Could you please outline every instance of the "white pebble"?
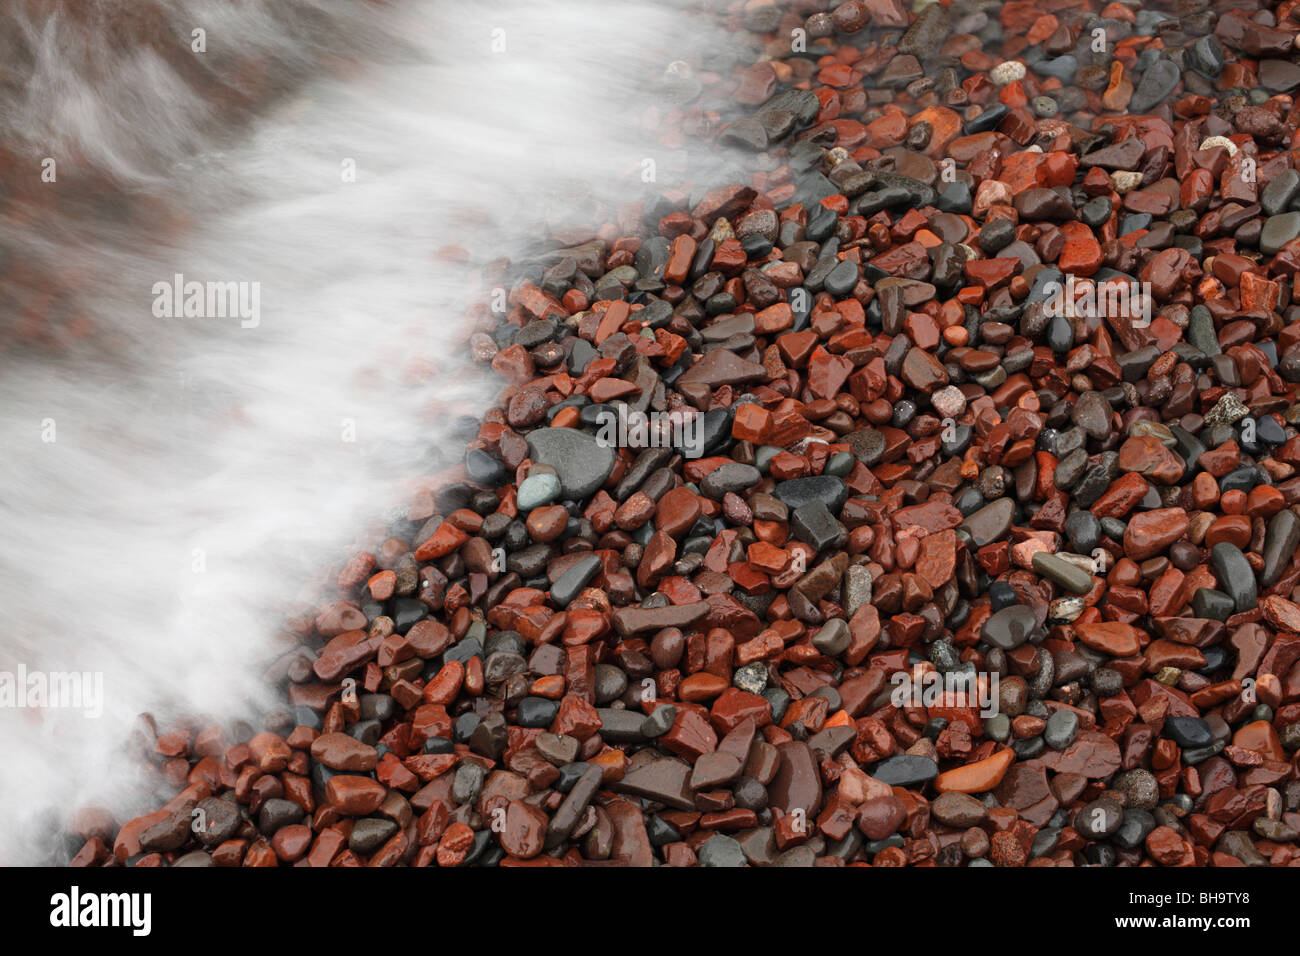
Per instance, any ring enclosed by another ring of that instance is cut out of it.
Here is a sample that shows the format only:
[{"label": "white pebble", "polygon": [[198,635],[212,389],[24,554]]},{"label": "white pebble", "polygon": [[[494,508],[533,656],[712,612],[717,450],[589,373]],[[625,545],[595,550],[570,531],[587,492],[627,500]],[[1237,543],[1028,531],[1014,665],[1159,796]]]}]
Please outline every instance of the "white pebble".
[{"label": "white pebble", "polygon": [[1026,74],[1026,65],[1022,62],[1014,60],[1000,63],[989,71],[989,77],[998,86],[1005,86],[1013,82],[1023,79]]},{"label": "white pebble", "polygon": [[1116,192],[1122,195],[1137,187],[1141,182],[1143,177],[1142,173],[1134,171],[1116,171],[1111,173],[1110,177]]},{"label": "white pebble", "polygon": [[1239,148],[1231,140],[1226,137],[1217,135],[1208,137],[1200,144],[1199,149],[1204,150],[1211,149],[1217,147],[1223,147],[1228,150],[1229,157],[1235,156]]},{"label": "white pebble", "polygon": [[958,387],[950,385],[934,393],[930,399],[932,407],[942,415],[949,418],[957,418],[964,412],[967,404],[964,394]]}]

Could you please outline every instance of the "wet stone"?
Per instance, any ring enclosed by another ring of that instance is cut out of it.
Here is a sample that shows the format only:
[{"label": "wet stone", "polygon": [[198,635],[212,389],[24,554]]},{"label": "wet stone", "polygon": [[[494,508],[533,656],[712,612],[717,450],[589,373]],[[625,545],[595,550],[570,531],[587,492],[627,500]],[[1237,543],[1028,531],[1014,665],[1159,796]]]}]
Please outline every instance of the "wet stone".
[{"label": "wet stone", "polygon": [[1105,840],[1115,834],[1122,825],[1124,810],[1116,801],[1106,798],[1101,798],[1084,805],[1075,816],[1074,827],[1081,837],[1088,840]]},{"label": "wet stone", "polygon": [[1166,99],[1178,85],[1181,73],[1176,64],[1172,60],[1162,58],[1153,63],[1145,70],[1129,103],[1129,110],[1135,113],[1145,113]]},{"label": "wet stone", "polygon": [[752,466],[732,461],[723,464],[709,473],[701,483],[700,491],[711,499],[720,500],[727,492],[740,493],[758,484],[762,477],[758,470]]},{"label": "wet stone", "polygon": [[299,805],[288,800],[274,798],[266,801],[258,812],[258,829],[264,836],[271,836],[282,827],[297,823],[304,817],[304,811]]},{"label": "wet stone", "polygon": [[[1257,426],[1258,441],[1266,445],[1273,446],[1283,444],[1286,440],[1286,433],[1273,417],[1265,416],[1258,421]],[[1262,343],[1261,350],[1266,345],[1270,343]]]},{"label": "wet stone", "polygon": [[722,751],[715,752],[701,755],[694,765],[690,779],[690,787],[697,791],[711,790],[729,783],[739,775],[743,764],[735,755]]},{"label": "wet stone", "polygon": [[908,788],[921,786],[938,776],[938,767],[934,760],[927,757],[905,754],[901,754],[883,759],[868,770],[870,776],[886,784]]},{"label": "wet stone", "polygon": [[458,805],[465,805],[477,800],[482,790],[486,777],[486,771],[480,763],[472,761],[465,761],[457,769],[453,779],[453,784],[451,793],[453,801]]},{"label": "wet stone", "polygon": [[551,587],[550,591],[551,599],[557,606],[564,608],[580,593],[601,570],[601,562],[598,556],[590,555],[581,558],[564,571]]},{"label": "wet stone", "polygon": [[968,135],[992,131],[997,129],[1010,111],[1004,104],[999,103],[988,107],[975,117],[964,124],[963,132]]},{"label": "wet stone", "polygon": [[1225,541],[1214,545],[1210,552],[1210,562],[1222,591],[1231,597],[1238,613],[1254,609],[1257,604],[1257,590],[1254,572],[1241,549]]},{"label": "wet stone", "polygon": [[1125,796],[1125,806],[1132,809],[1143,810],[1153,810],[1159,801],[1159,788],[1157,779],[1151,771],[1144,769],[1135,769],[1119,773],[1112,782],[1113,789]]},{"label": "wet stone", "polygon": [[1286,243],[1300,235],[1300,212],[1287,212],[1267,218],[1259,237],[1259,247],[1262,252],[1272,255],[1278,253]]},{"label": "wet stone", "polygon": [[1118,471],[1117,463],[1118,457],[1112,453],[1102,457],[1102,461],[1086,469],[1071,491],[1076,503],[1081,507],[1091,507],[1101,497],[1114,481]]},{"label": "wet stone", "polygon": [[1174,716],[1166,718],[1163,729],[1163,734],[1176,742],[1180,747],[1189,748],[1207,747],[1213,743],[1213,735],[1207,722],[1200,718]]},{"label": "wet stone", "polygon": [[1112,213],[1112,206],[1108,197],[1098,196],[1090,200],[1079,209],[1079,219],[1091,227],[1096,228],[1108,221]]},{"label": "wet stone", "polygon": [[1007,581],[994,581],[989,585],[988,594],[991,609],[995,613],[1018,604],[1019,599],[1014,588]]},{"label": "wet stone", "polygon": [[1144,141],[1137,137],[1131,137],[1118,143],[1088,152],[1080,158],[1080,165],[1087,167],[1097,167],[1111,171],[1136,169],[1145,151]]},{"label": "wet stone", "polygon": [[797,740],[777,745],[780,761],[776,774],[768,786],[770,801],[772,806],[786,813],[799,808],[810,818],[821,808],[822,794],[820,776],[815,758],[807,743]]},{"label": "wet stone", "polygon": [[1025,605],[1017,604],[1002,609],[993,614],[985,621],[982,632],[984,641],[1003,650],[1012,650],[1020,646],[1030,639],[1037,627],[1037,623],[1033,610]]},{"label": "wet stone", "polygon": [[1058,584],[1063,588],[1076,594],[1086,594],[1091,590],[1093,583],[1092,576],[1077,565],[1064,560],[1056,555],[1040,551],[1033,555],[1032,564],[1035,571]]},{"label": "wet stone", "polygon": [[661,736],[670,730],[676,718],[677,710],[673,705],[662,705],[655,708],[653,712],[644,718],[640,726],[640,734],[647,739],[651,739]]},{"label": "wet stone", "polygon": [[762,380],[765,376],[765,371],[762,365],[746,360],[724,348],[705,353],[684,373],[677,379],[676,384],[679,388],[683,385],[707,385],[710,389],[724,385],[734,386]]},{"label": "wet stone", "polygon": [[579,741],[568,735],[548,733],[539,734],[535,742],[539,753],[549,761],[557,766],[563,766],[574,762],[578,756]]},{"label": "wet stone", "polygon": [[733,675],[732,684],[737,688],[748,693],[761,694],[766,687],[767,679],[767,669],[765,664],[761,662],[754,662],[736,669]]},{"label": "wet stone", "polygon": [[1063,708],[1056,711],[1048,719],[1043,734],[1043,739],[1047,746],[1055,750],[1063,750],[1071,744],[1078,732],[1079,722],[1077,714],[1072,711]]},{"label": "wet stone", "polygon": [[1109,838],[1117,846],[1127,849],[1135,849],[1142,846],[1146,838],[1156,827],[1157,823],[1151,813],[1144,809],[1124,808],[1120,825]]},{"label": "wet stone", "polygon": [[826,291],[838,298],[842,298],[848,296],[857,284],[860,278],[859,268],[856,263],[849,260],[842,260],[827,275],[824,280],[824,287]]},{"label": "wet stone", "polygon": [[1198,588],[1193,596],[1192,607],[1197,618],[1225,621],[1235,612],[1235,603],[1233,599],[1221,591],[1205,588]]},{"label": "wet stone", "polygon": [[594,670],[595,681],[594,692],[597,704],[605,704],[620,697],[627,688],[628,684],[627,674],[619,668],[608,664],[597,664]]},{"label": "wet stone", "polygon": [[1300,546],[1300,517],[1290,510],[1282,510],[1272,517],[1267,524],[1262,556],[1263,564],[1259,579],[1259,584],[1266,588],[1271,587],[1281,578]]},{"label": "wet stone", "polygon": [[504,828],[499,837],[501,846],[510,856],[520,859],[529,859],[538,855],[543,850],[549,821],[547,814],[543,809],[523,800],[512,800],[506,810]]},{"label": "wet stone", "polygon": [[1078,484],[1088,466],[1088,454],[1083,448],[1077,448],[1064,456],[1059,462],[1053,476],[1054,483],[1059,488],[1066,491],[1072,491]]},{"label": "wet stone", "polygon": [[1009,532],[1014,514],[1015,504],[1012,498],[1001,498],[981,508],[966,518],[959,527],[968,534],[978,548],[1002,539]]},{"label": "wet stone", "polygon": [[829,621],[819,629],[812,639],[813,646],[827,656],[836,657],[847,649],[851,640],[851,636],[847,622],[837,618]]},{"label": "wet stone", "polygon": [[811,545],[818,551],[842,544],[847,535],[844,527],[837,521],[824,500],[819,498],[795,508],[791,517],[791,533],[796,540],[803,541]]},{"label": "wet stone", "polygon": [[492,487],[502,482],[506,476],[506,470],[500,461],[480,449],[468,449],[465,458],[465,467],[471,481],[481,485]]},{"label": "wet stone", "polygon": [[541,475],[530,475],[519,484],[519,489],[516,493],[520,511],[531,511],[536,507],[546,506],[560,496],[560,482],[559,477],[550,473],[541,473]]},{"label": "wet stone", "polygon": [[1258,78],[1261,86],[1270,91],[1281,93],[1290,92],[1300,85],[1300,66],[1288,60],[1272,59],[1262,59],[1259,64]]},{"label": "wet stone", "polygon": [[931,813],[934,818],[946,826],[963,829],[978,826],[987,818],[988,810],[982,802],[969,794],[954,792],[946,792],[938,795],[931,804]]},{"label": "wet stone", "polygon": [[752,778],[742,776],[734,782],[731,788],[737,806],[757,812],[766,809],[769,803],[769,798],[766,787],[758,781]]},{"label": "wet stone", "polygon": [[559,702],[537,697],[526,697],[518,703],[516,720],[521,727],[549,727],[554,720],[559,708]]},{"label": "wet stone", "polygon": [[861,428],[844,436],[844,440],[848,443],[858,461],[869,467],[879,464],[883,458],[886,448],[886,439],[882,433],[872,428]]},{"label": "wet stone", "polygon": [[921,392],[929,393],[948,383],[948,375],[942,364],[930,353],[918,348],[913,347],[906,353],[899,375],[911,387]]},{"label": "wet stone", "polygon": [[701,845],[697,852],[698,861],[701,866],[709,868],[720,868],[743,867],[748,864],[740,843],[733,838],[722,834],[718,834],[710,838]]},{"label": "wet stone", "polygon": [[1070,53],[1050,59],[1042,60],[1034,65],[1034,71],[1042,76],[1058,78],[1063,84],[1071,84],[1078,70],[1078,59]]},{"label": "wet stone", "polygon": [[385,819],[368,817],[355,821],[348,843],[349,849],[363,856],[368,856],[380,847],[397,829],[396,821]]},{"label": "wet stone", "polygon": [[1260,204],[1265,215],[1271,217],[1285,212],[1296,197],[1300,195],[1300,173],[1293,169],[1285,169],[1273,177],[1264,187],[1260,195]]},{"label": "wet stone", "polygon": [[1055,353],[1060,354],[1067,353],[1074,343],[1074,330],[1069,320],[1062,316],[1058,315],[1052,317],[1048,324],[1045,337],[1047,344]]},{"label": "wet stone", "polygon": [[600,731],[602,738],[611,743],[635,743],[644,739],[641,728],[646,718],[640,712],[607,708],[598,708],[597,712],[601,723]]},{"label": "wet stone", "polygon": [[659,848],[671,843],[679,842],[681,838],[680,832],[657,814],[649,815],[645,823],[647,836],[652,846]]},{"label": "wet stone", "polygon": [[1218,851],[1235,857],[1247,866],[1258,867],[1268,866],[1268,862],[1254,845],[1246,831],[1236,830],[1229,830],[1222,835],[1214,848]]},{"label": "wet stone", "polygon": [[898,42],[898,53],[908,53],[912,56],[930,56],[932,52],[941,47],[952,29],[952,22],[946,9],[937,4],[922,9],[916,20]]},{"label": "wet stone", "polygon": [[596,492],[605,482],[614,466],[614,449],[600,445],[594,437],[570,428],[545,428],[532,431],[527,436],[530,456],[536,461],[554,467],[559,477],[564,497],[575,500],[584,500]]},{"label": "wet stone", "polygon": [[603,771],[600,767],[578,762],[561,768],[560,777],[556,782],[556,788],[567,795],[552,817],[547,832],[545,847],[550,848],[563,843],[578,824],[591,799],[602,784]]},{"label": "wet stone", "polygon": [[1101,393],[1094,390],[1085,392],[1080,396],[1071,413],[1071,420],[1082,429],[1091,438],[1098,440],[1104,439],[1110,433],[1111,425],[1112,408]]},{"label": "wet stone", "polygon": [[1075,597],[1069,598],[1060,598],[1053,601],[1049,604],[1048,619],[1049,625],[1072,622],[1080,616],[1085,608],[1083,599]]},{"label": "wet stone", "polygon": [[666,804],[677,809],[694,810],[694,792],[689,783],[692,767],[683,761],[671,758],[664,758],[649,762],[627,773],[615,786],[618,791],[635,795]]},{"label": "wet stone", "polygon": [[1101,533],[1099,520],[1091,512],[1084,510],[1078,510],[1071,514],[1066,520],[1064,528],[1072,550],[1076,553],[1085,554],[1091,554],[1099,542]]},{"label": "wet stone", "polygon": [[1052,188],[1031,188],[1017,195],[1014,199],[1014,205],[1023,220],[1036,221],[1050,220],[1063,221],[1074,219],[1074,209],[1068,195],[1064,191]]},{"label": "wet stone", "polygon": [[773,494],[789,508],[797,513],[803,507],[815,501],[821,502],[830,513],[838,513],[848,496],[848,488],[843,480],[832,476],[820,475],[783,481],[776,485]]},{"label": "wet stone", "polygon": [[234,837],[242,822],[238,805],[230,800],[208,797],[198,802],[196,807],[202,814],[193,818],[202,821],[202,825],[193,828],[196,837],[205,847],[214,847]]},{"label": "wet stone", "polygon": [[906,819],[906,807],[893,795],[871,798],[861,805],[858,816],[857,826],[870,841],[884,840],[896,832]]},{"label": "wet stone", "polygon": [[984,720],[984,729],[986,736],[995,741],[1004,742],[1009,738],[1011,731],[1011,718],[1006,714],[998,713]]},{"label": "wet stone", "polygon": [[[1300,358],[1293,276],[1300,268],[1300,173],[1292,169],[1300,63],[1288,5],[1178,0],[1164,5],[837,2],[735,4],[744,42],[712,63],[669,69],[659,140],[710,139],[738,146],[726,184],[707,192],[673,191],[573,227],[550,223],[545,253],[488,271],[512,296],[508,316],[482,312],[468,349],[510,386],[481,416],[453,416],[452,483],[418,497],[374,554],[358,555],[341,577],[342,601],[314,622],[329,651],[313,679],[314,634],[287,664],[289,706],[265,727],[292,737],[293,773],[259,739],[252,765],[277,762],[271,774],[235,784],[211,742],[160,737],[159,756],[178,787],[204,777],[207,830],[191,832],[187,800],[123,833],[116,863],[294,863],[348,846],[339,863],[474,865],[541,863],[800,866],[869,862],[945,865],[1295,863],[1300,788],[1290,764],[1300,746],[1292,569],[1300,540],[1297,493]],[[889,677],[918,666],[1000,675],[995,715],[941,701],[904,714],[889,706]],[[1151,284],[1153,321],[1055,315],[1046,299],[1065,275]],[[612,449],[601,418],[625,406],[641,412],[696,408],[704,415],[703,455],[684,448]],[[337,695],[345,676],[366,683],[358,713]],[[801,24],[814,46],[790,53],[778,41]],[[1088,49],[1094,24],[1106,28],[1108,52]],[[82,848],[79,862],[104,863],[98,839]],[[816,551],[798,571],[784,556]]]}]

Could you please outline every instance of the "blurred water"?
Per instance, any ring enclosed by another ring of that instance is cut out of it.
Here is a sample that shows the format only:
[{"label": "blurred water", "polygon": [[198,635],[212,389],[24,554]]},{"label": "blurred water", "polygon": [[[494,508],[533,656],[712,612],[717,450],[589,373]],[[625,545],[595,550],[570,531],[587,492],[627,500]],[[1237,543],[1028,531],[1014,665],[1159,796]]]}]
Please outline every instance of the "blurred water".
[{"label": "blurred water", "polygon": [[[0,862],[48,860],[50,825],[84,802],[110,807],[120,820],[154,807],[159,780],[123,757],[122,746],[139,714],[250,716],[272,701],[258,675],[281,649],[285,611],[314,573],[342,562],[410,500],[409,480],[460,458],[464,440],[449,433],[457,414],[482,414],[499,386],[465,359],[466,312],[475,275],[436,253],[457,244],[481,261],[510,253],[558,209],[626,201],[646,156],[672,168],[672,152],[649,147],[640,129],[669,107],[657,82],[669,61],[711,42],[706,32],[660,0],[652,2],[340,3],[283,1],[57,4],[31,0],[0,12],[6,68],[0,83],[7,203],[0,228],[0,318],[0,528],[0,669],[102,672],[105,698],[99,719],[66,709],[0,708]],[[178,274],[200,282],[257,283],[261,307],[256,326],[235,317],[155,318],[153,286]],[[58,180],[35,185],[42,157],[57,159]],[[189,51],[190,27],[206,29],[207,54]]]}]

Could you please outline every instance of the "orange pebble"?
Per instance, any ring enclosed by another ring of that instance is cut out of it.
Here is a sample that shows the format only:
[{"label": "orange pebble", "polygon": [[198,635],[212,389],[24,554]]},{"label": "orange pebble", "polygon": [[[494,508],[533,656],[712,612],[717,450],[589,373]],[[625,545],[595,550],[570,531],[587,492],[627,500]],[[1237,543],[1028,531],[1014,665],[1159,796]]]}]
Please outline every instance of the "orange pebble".
[{"label": "orange pebble", "polygon": [[1247,497],[1245,492],[1237,489],[1233,489],[1223,493],[1220,502],[1221,508],[1224,514],[1233,515],[1238,515],[1243,513]]},{"label": "orange pebble", "polygon": [[580,420],[580,411],[577,407],[571,406],[563,409],[555,415],[551,423],[551,427],[557,427],[572,428],[577,427]]}]

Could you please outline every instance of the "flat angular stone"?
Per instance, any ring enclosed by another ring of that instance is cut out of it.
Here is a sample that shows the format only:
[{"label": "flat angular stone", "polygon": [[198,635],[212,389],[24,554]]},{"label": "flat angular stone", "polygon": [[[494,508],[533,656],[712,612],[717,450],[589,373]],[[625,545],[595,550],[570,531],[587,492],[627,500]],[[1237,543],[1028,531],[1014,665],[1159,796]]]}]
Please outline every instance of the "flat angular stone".
[{"label": "flat angular stone", "polygon": [[669,605],[657,608],[624,607],[614,612],[613,623],[615,630],[624,637],[636,636],[669,627],[686,628],[708,616],[711,606],[706,602],[702,601],[684,605]]},{"label": "flat angular stone", "polygon": [[611,788],[619,792],[628,793],[671,806],[677,809],[690,811],[695,809],[695,795],[690,783],[692,767],[681,760],[665,758],[647,764],[629,772]]},{"label": "flat angular stone", "polygon": [[796,512],[805,505],[818,500],[833,514],[837,514],[848,496],[848,487],[842,479],[831,476],[821,475],[788,480],[778,483],[772,493],[789,508]]},{"label": "flat angular stone", "polygon": [[581,558],[564,571],[552,585],[550,591],[551,601],[561,608],[565,608],[599,572],[601,568],[601,559],[593,554]]},{"label": "flat angular stone", "polygon": [[684,373],[677,380],[677,386],[699,384],[714,389],[724,385],[737,385],[761,381],[767,376],[762,365],[748,361],[724,348],[705,353]]},{"label": "flat angular stone", "polygon": [[869,769],[868,773],[873,779],[892,786],[899,786],[907,788],[918,787],[934,779],[938,774],[938,767],[934,760],[919,755],[900,754],[882,760]]},{"label": "flat angular stone", "polygon": [[1015,507],[1014,499],[1007,497],[998,499],[984,506],[966,518],[958,528],[969,534],[977,549],[1005,538],[1010,529]]},{"label": "flat angular stone", "polygon": [[791,516],[791,534],[795,539],[812,545],[817,551],[842,545],[847,537],[847,532],[831,512],[826,503],[820,498],[797,507]]}]

